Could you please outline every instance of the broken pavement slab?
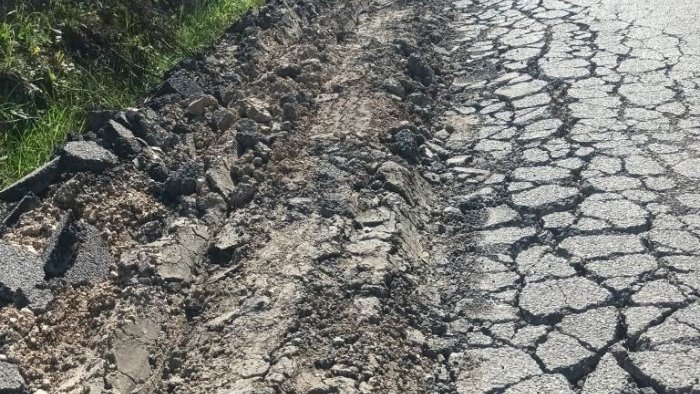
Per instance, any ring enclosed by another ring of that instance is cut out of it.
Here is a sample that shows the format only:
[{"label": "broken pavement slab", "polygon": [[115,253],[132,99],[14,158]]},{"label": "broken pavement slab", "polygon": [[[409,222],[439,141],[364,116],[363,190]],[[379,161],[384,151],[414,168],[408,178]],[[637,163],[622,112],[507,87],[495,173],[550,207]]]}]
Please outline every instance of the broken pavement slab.
[{"label": "broken pavement slab", "polygon": [[117,163],[117,158],[114,154],[100,146],[96,143],[91,141],[74,141],[66,144],[63,148],[63,152],[61,158],[62,167],[69,172],[78,172],[89,171],[98,173],[103,171]]},{"label": "broken pavement slab", "polygon": [[60,166],[60,158],[56,157],[1,191],[0,192],[0,200],[12,202],[20,200],[29,193],[39,195],[47,189],[59,176],[61,171]]},{"label": "broken pavement slab", "polygon": [[20,307],[27,306],[33,309],[44,309],[51,299],[51,292],[42,286],[45,286],[43,264],[40,257],[20,247],[8,244],[0,241],[0,290],[0,300],[4,303],[12,303]]},{"label": "broken pavement slab", "polygon": [[20,374],[18,368],[14,365],[4,361],[0,361],[0,393],[5,394],[23,394],[27,392],[27,388],[24,379]]}]

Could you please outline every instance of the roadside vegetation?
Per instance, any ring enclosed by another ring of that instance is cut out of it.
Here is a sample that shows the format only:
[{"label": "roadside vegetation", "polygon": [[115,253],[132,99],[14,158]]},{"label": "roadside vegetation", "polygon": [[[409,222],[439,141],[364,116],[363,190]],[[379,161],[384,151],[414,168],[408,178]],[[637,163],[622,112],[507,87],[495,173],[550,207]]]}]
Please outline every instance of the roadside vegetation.
[{"label": "roadside vegetation", "polygon": [[250,8],[261,5],[262,0],[1,0],[0,5],[0,188],[33,170],[49,158],[55,146],[63,142],[69,133],[82,131],[87,111],[95,109],[114,109],[133,105],[139,97],[158,83],[165,72],[182,59],[193,55],[216,40],[237,18]]}]

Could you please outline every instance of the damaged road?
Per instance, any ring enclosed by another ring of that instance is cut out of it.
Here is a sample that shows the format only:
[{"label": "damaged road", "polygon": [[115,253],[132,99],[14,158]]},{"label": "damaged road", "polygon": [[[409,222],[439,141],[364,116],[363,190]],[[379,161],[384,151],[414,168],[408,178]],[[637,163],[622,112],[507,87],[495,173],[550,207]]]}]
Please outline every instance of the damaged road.
[{"label": "damaged road", "polygon": [[696,267],[700,246],[698,126],[698,8],[689,2],[581,0],[344,1],[311,0],[300,2],[273,1],[234,25],[220,43],[198,58],[182,63],[138,108],[91,113],[89,133],[68,143],[51,162],[0,193],[0,303],[0,392],[121,393],[336,393],[411,392],[460,393],[700,393],[700,268]]}]

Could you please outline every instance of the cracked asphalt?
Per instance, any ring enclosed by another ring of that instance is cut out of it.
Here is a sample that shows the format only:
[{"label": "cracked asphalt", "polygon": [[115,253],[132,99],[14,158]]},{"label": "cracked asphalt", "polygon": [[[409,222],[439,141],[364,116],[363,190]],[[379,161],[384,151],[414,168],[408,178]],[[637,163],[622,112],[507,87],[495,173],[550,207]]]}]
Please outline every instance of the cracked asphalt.
[{"label": "cracked asphalt", "polygon": [[700,393],[700,24],[700,7],[688,0],[393,0],[381,3],[367,0],[273,0],[237,23],[217,45],[170,73],[160,88],[137,108],[96,114],[98,126],[67,146],[40,170],[0,194],[0,305],[0,392],[14,393],[467,393],[512,394],[548,393],[605,394]]},{"label": "cracked asphalt", "polygon": [[[480,169],[489,171],[487,185],[476,183],[468,194],[456,197],[464,210],[479,209],[487,213],[481,229],[473,233],[476,247],[467,253],[484,267],[472,286],[480,291],[481,305],[492,305],[469,319],[473,326],[466,350],[452,354],[448,361],[455,376],[455,389],[462,393],[700,393],[700,192],[697,187],[700,176],[700,25],[700,7],[693,1],[542,0],[538,1],[465,0],[456,2],[458,14],[453,23],[456,33],[446,58],[457,72],[450,89],[451,108],[444,114],[447,119],[470,125],[470,130],[453,133],[446,143],[485,159]],[[487,204],[463,204],[480,200],[483,195],[498,195]]]}]

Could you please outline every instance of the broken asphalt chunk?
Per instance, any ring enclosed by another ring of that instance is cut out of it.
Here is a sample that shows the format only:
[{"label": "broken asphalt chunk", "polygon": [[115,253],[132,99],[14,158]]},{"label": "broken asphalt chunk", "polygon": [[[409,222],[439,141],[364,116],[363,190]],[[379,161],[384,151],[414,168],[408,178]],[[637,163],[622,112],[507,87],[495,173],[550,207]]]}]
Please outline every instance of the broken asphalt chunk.
[{"label": "broken asphalt chunk", "polygon": [[117,163],[117,157],[112,153],[92,141],[75,141],[67,143],[64,147],[61,162],[64,169],[70,172],[82,172],[89,171],[98,173],[101,172]]}]

